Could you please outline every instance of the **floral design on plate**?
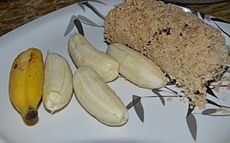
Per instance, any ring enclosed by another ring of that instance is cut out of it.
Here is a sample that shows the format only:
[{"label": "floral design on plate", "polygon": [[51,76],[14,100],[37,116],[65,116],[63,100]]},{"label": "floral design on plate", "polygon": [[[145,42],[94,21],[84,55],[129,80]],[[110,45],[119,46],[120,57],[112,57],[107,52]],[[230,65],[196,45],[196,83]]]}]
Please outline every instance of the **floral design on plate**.
[{"label": "floral design on plate", "polygon": [[[212,83],[212,84],[206,87],[207,99],[207,103],[213,106],[212,108],[208,108],[201,110],[199,109],[195,112],[196,107],[189,104],[189,98],[177,87],[175,83],[170,82],[164,87],[160,89],[152,89],[152,95],[131,95],[132,98],[130,102],[126,107],[128,110],[134,108],[138,118],[144,123],[145,112],[143,104],[141,99],[147,98],[151,99],[152,98],[159,98],[163,106],[172,101],[172,98],[176,98],[181,101],[186,102],[185,100],[188,100],[188,108],[186,116],[185,114],[185,119],[189,130],[194,140],[196,141],[197,135],[197,126],[196,115],[201,115],[213,117],[217,117],[230,116],[230,106],[224,105],[224,100],[219,98],[221,95],[217,94],[219,90],[228,89],[229,91],[230,87],[229,70],[227,70],[221,81]],[[64,36],[68,35],[73,29],[75,26],[80,34],[84,35],[84,30],[82,24],[91,25],[89,26],[99,27],[103,28],[104,26],[96,23],[91,20],[83,15],[73,15],[71,18],[66,30]],[[182,7],[180,6],[176,6],[180,8],[185,12],[191,13],[207,23],[217,28],[221,31],[223,35],[225,35],[230,39],[230,34],[228,33],[218,24],[219,22],[229,24],[229,23],[225,21],[212,16],[206,15],[197,11],[193,11],[187,8]],[[98,17],[104,20],[104,15],[95,7],[89,2],[99,3],[105,5],[105,3],[101,1],[95,0],[85,0],[78,4],[84,12],[86,6],[95,13]],[[223,103],[223,105],[218,103],[219,102]],[[229,47],[228,45],[225,46]]]}]

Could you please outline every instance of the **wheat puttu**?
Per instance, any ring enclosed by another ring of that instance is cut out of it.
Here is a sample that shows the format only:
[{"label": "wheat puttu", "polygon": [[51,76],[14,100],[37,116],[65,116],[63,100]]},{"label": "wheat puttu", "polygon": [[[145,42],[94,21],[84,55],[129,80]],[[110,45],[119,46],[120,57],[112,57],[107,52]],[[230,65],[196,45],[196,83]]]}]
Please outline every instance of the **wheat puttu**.
[{"label": "wheat puttu", "polygon": [[206,99],[206,86],[208,86],[211,81],[219,80],[226,68],[226,60],[228,57],[228,51],[225,45],[225,40],[220,31],[217,29],[207,24],[192,14],[184,12],[179,8],[170,4],[166,4],[160,1],[152,0],[126,0],[123,4],[118,5],[107,14],[105,21],[104,34],[105,38],[108,43],[121,43],[141,53],[150,59],[161,68],[161,70],[167,74],[171,81],[175,81],[176,83],[191,100],[191,103],[201,108],[205,107]]}]

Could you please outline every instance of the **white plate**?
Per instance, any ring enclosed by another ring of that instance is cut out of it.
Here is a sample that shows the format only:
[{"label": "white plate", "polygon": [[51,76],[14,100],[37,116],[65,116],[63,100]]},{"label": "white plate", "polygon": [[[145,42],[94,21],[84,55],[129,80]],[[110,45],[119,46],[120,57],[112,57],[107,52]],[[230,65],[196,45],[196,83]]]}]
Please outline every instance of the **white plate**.
[{"label": "white plate", "polygon": [[[85,11],[78,5],[76,4],[47,15],[23,26],[1,37],[0,38],[0,68],[1,66],[0,82],[0,143],[93,143],[108,143],[106,142],[118,143],[193,143],[194,141],[187,124],[186,117],[188,107],[187,98],[182,99],[174,97],[170,98],[164,98],[166,102],[164,107],[158,97],[141,98],[144,114],[144,122],[141,122],[133,108],[129,109],[129,120],[127,124],[121,127],[109,127],[102,124],[88,114],[79,104],[74,96],[67,107],[53,115],[49,114],[44,108],[42,104],[39,109],[39,122],[34,126],[28,126],[24,124],[20,116],[15,110],[11,104],[8,94],[8,81],[10,68],[15,57],[21,52],[30,47],[37,47],[41,49],[45,57],[48,50],[59,53],[66,57],[70,63],[73,73],[76,69],[67,52],[67,41],[70,35],[64,36],[65,31],[72,15],[81,15],[89,19],[98,25],[103,24],[103,20],[93,12],[89,8],[85,7]],[[230,116],[210,116],[201,114],[201,110],[195,109],[192,113],[192,121],[196,121],[196,124],[190,122],[192,127],[197,127],[196,138],[196,143],[226,143],[230,141]],[[142,89],[120,77],[115,81],[109,84],[120,97],[126,105],[132,101],[132,95],[145,96],[157,96],[150,90]],[[106,47],[103,36],[103,28],[91,26],[83,24],[86,38],[100,50],[105,51]],[[230,100],[229,93],[225,88],[221,88],[221,92],[216,94],[220,99],[213,98],[209,94],[208,98],[222,105],[230,106]],[[121,2],[116,0],[107,0],[105,5],[98,3],[91,2],[92,5],[105,15],[115,4]],[[230,25],[217,22],[226,32],[230,33]],[[164,88],[161,89],[168,92],[162,92],[163,95],[171,95],[174,93]],[[173,86],[167,86],[177,91],[181,90]],[[207,109],[218,107],[211,105],[207,105]],[[75,27],[71,32],[72,33],[77,31]],[[227,42],[230,43],[228,37],[225,35]],[[227,113],[216,113],[222,115]]]}]

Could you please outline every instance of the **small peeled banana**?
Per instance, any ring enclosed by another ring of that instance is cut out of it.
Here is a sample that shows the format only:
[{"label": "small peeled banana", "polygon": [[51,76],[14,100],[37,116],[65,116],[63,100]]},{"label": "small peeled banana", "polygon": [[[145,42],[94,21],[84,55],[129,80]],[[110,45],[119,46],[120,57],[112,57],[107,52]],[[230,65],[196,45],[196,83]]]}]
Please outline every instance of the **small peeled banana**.
[{"label": "small peeled banana", "polygon": [[88,66],[81,66],[74,74],[73,81],[73,85],[75,94],[80,104],[93,116],[101,122],[107,125],[112,126],[120,126],[125,124],[128,120],[128,112],[125,106],[121,100],[114,92],[106,83],[95,70]]},{"label": "small peeled banana", "polygon": [[107,55],[105,53],[98,50],[89,43],[85,37],[78,33],[74,33],[70,38],[68,42],[68,51],[72,59],[77,67],[79,67],[83,65],[86,65],[91,67],[107,82],[114,80],[118,76],[118,72],[119,64],[113,59]]},{"label": "small peeled banana", "polygon": [[43,64],[43,58],[42,54],[40,50],[35,48],[29,48],[28,50],[24,51],[18,55],[14,61],[12,66],[11,68],[9,80],[9,93],[10,99],[12,103],[15,108],[21,115],[24,121],[27,125],[33,125],[37,123],[38,119],[38,107],[42,96],[43,84],[44,77],[43,75],[44,71]]},{"label": "small peeled banana", "polygon": [[146,57],[141,54],[122,44],[118,43],[113,43],[111,44],[110,44],[107,50],[107,54],[109,55],[116,60],[119,64],[119,73],[127,79],[140,87],[144,88],[153,89],[160,88],[166,85],[167,81],[166,77],[159,67]]},{"label": "small peeled banana", "polygon": [[61,109],[65,107],[69,102],[72,96],[73,90],[72,80],[73,76],[69,64],[66,59],[62,56],[56,53],[48,53],[45,62],[44,82],[43,97],[43,104],[46,109],[52,113]]}]

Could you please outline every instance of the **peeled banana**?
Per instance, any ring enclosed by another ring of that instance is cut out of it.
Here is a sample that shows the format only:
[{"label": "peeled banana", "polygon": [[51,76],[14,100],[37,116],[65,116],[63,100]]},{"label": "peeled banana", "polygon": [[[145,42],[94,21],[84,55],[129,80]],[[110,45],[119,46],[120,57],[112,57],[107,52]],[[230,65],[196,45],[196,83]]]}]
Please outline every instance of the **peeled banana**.
[{"label": "peeled banana", "polygon": [[88,66],[81,66],[74,74],[73,81],[73,85],[75,94],[80,104],[93,116],[101,122],[107,125],[112,126],[120,126],[124,124],[128,121],[128,112],[125,106],[121,100],[105,82],[95,70]]},{"label": "peeled banana", "polygon": [[45,62],[44,82],[43,97],[43,104],[46,109],[52,113],[61,109],[66,106],[69,102],[72,96],[73,89],[72,80],[73,76],[69,64],[66,59],[62,56],[56,53],[48,53]]},{"label": "peeled banana", "polygon": [[25,123],[29,125],[34,125],[38,120],[38,107],[42,96],[43,86],[43,82],[44,78],[43,74],[44,70],[43,65],[43,58],[42,54],[40,50],[35,48],[29,48],[28,50],[24,51],[18,55],[14,61],[12,66],[11,68],[9,80],[9,93],[10,99],[13,105],[16,109],[21,115]]},{"label": "peeled banana", "polygon": [[116,60],[119,64],[119,73],[123,76],[128,80],[139,86],[139,87],[151,89],[160,88],[167,84],[167,80],[164,74],[159,67],[146,57],[139,53],[122,44],[118,43],[113,43],[111,44],[110,44],[107,50],[107,54],[109,55]]},{"label": "peeled banana", "polygon": [[78,33],[74,33],[70,38],[68,42],[68,51],[72,59],[77,67],[79,67],[83,65],[86,65],[91,67],[107,82],[114,80],[118,76],[118,72],[119,64],[113,59],[107,55],[103,52],[99,51],[88,42],[87,39],[80,34]]}]

